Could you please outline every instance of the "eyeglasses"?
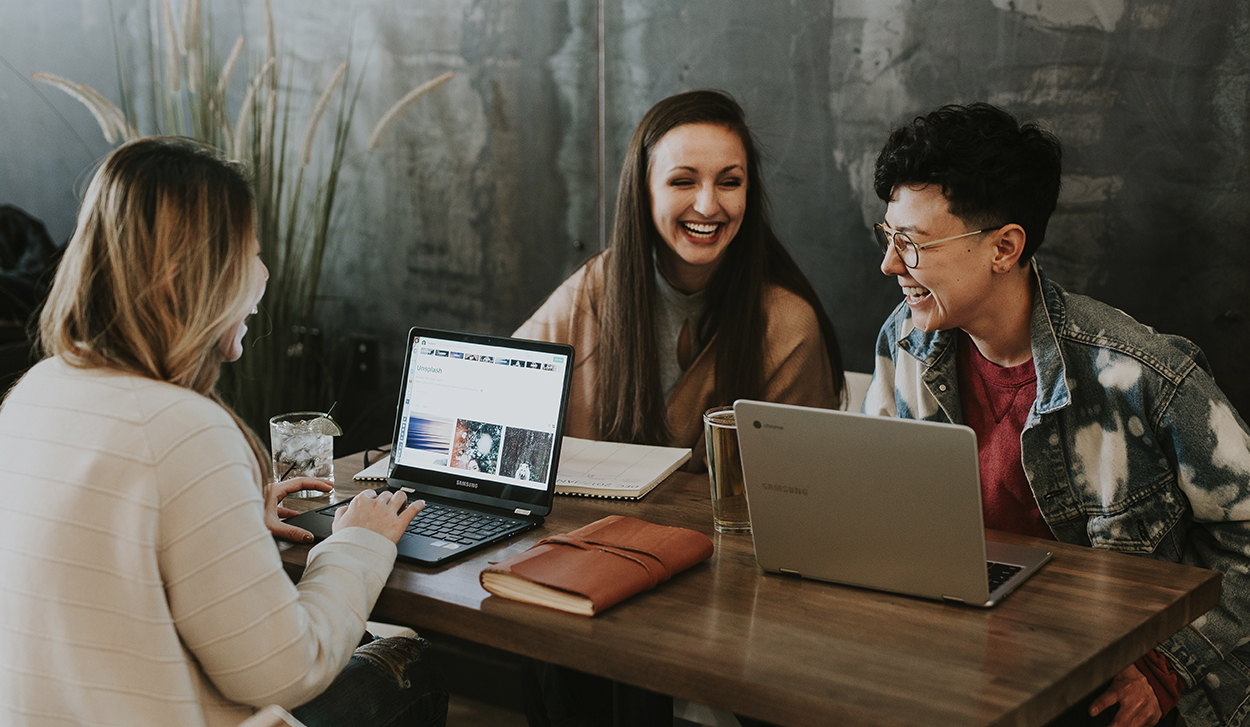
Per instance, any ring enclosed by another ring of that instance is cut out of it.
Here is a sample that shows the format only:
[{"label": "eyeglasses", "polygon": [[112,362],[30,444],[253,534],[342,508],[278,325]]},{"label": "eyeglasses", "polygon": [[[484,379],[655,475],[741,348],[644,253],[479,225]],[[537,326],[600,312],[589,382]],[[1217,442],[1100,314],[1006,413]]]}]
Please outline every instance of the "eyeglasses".
[{"label": "eyeglasses", "polygon": [[916,244],[906,233],[895,230],[882,223],[877,223],[874,227],[874,235],[881,251],[884,255],[893,247],[906,267],[910,269],[917,267],[919,260],[919,250],[941,243],[994,231],[1001,228],[987,228],[924,243]]}]

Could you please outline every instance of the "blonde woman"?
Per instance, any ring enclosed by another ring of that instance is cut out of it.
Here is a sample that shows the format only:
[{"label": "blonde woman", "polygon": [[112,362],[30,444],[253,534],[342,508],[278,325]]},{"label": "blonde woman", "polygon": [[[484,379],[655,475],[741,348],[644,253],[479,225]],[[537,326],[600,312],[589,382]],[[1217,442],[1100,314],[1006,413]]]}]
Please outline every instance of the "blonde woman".
[{"label": "blonde woman", "polygon": [[271,702],[293,710],[306,724],[442,724],[447,695],[434,689],[417,639],[375,641],[353,660],[368,615],[396,558],[395,541],[419,508],[368,493],[338,512],[334,535],[314,549],[298,586],[286,577],[270,531],[298,534],[278,523],[277,502],[288,492],[316,481],[267,485],[265,448],[213,392],[221,363],[240,357],[246,318],[263,296],[267,275],[254,234],[252,193],[240,171],[189,139],[151,138],[126,144],[112,153],[94,176],[38,326],[45,357],[13,388],[0,411],[0,573],[0,723],[7,725],[235,725]]}]

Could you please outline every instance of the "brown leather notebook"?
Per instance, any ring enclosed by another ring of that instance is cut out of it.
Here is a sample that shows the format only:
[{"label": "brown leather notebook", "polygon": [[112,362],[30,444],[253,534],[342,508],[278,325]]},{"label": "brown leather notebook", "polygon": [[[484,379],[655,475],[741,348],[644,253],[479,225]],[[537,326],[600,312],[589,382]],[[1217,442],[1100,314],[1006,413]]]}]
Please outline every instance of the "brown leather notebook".
[{"label": "brown leather notebook", "polygon": [[609,516],[566,534],[548,537],[524,552],[483,570],[480,574],[481,585],[490,593],[511,599],[542,605],[577,614],[592,616],[639,592],[653,588],[678,573],[709,558],[713,551],[712,541],[705,535],[692,530],[657,525],[631,517]]}]

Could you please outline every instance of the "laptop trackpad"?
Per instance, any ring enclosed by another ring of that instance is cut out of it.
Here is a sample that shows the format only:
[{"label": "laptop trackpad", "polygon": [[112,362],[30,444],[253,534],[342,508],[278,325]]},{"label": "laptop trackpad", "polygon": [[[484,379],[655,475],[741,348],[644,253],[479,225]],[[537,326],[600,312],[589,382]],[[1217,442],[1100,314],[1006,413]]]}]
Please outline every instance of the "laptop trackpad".
[{"label": "laptop trackpad", "polygon": [[319,510],[304,513],[285,521],[289,524],[306,529],[313,534],[317,541],[323,540],[331,535],[334,517],[337,507],[326,510]]}]

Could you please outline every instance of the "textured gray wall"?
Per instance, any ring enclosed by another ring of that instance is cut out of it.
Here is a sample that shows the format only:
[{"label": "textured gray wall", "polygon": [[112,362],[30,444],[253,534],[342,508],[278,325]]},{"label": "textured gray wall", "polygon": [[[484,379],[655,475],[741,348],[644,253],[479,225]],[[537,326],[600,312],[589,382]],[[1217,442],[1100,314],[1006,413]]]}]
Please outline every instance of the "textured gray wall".
[{"label": "textured gray wall", "polygon": [[[868,227],[884,213],[869,184],[873,159],[891,126],[943,103],[987,100],[1050,124],[1066,144],[1065,189],[1039,260],[1061,284],[1115,304],[1149,325],[1190,337],[1207,351],[1218,378],[1243,412],[1250,411],[1250,383],[1243,374],[1250,352],[1246,184],[1250,6],[1235,0],[946,0],[773,1],[677,0],[274,0],[281,47],[296,58],[295,86],[307,91],[352,49],[354,69],[367,68],[336,228],[338,241],[321,316],[332,339],[361,332],[380,338],[387,384],[399,374],[401,333],[415,323],[507,333],[602,240],[628,135],[647,107],[668,94],[697,87],[720,87],[738,96],[768,153],[766,174],[779,231],[818,289],[838,329],[849,368],[868,370],[876,328],[899,297],[897,284],[881,275]],[[86,112],[54,90],[42,88],[43,101],[22,77],[42,69],[91,84],[115,98],[117,75],[108,4],[99,0],[0,1],[0,102],[0,202],[19,204],[46,221],[56,239],[68,237],[85,168],[108,149]],[[147,74],[150,0],[113,0],[126,74]],[[407,89],[448,69],[458,76],[404,115],[380,150],[362,151],[372,122]],[[240,30],[255,53],[262,47],[259,2],[210,3],[223,56]],[[379,411],[394,405],[381,393]]]}]

